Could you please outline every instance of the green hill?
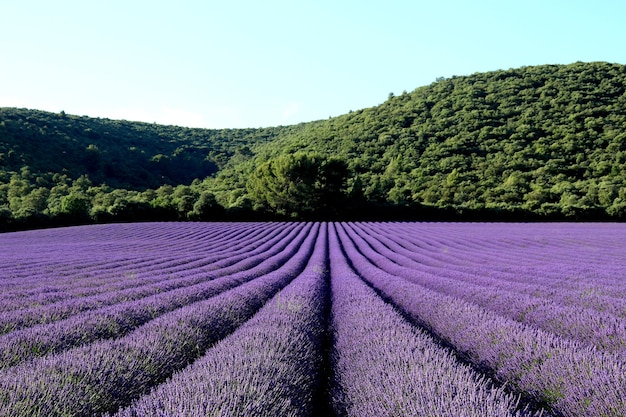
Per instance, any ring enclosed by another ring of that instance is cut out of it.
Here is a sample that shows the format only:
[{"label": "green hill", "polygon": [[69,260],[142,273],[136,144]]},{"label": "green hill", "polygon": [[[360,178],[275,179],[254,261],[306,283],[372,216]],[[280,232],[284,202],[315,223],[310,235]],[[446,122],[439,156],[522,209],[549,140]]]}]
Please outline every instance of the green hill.
[{"label": "green hill", "polygon": [[74,179],[87,174],[94,183],[104,183],[119,188],[143,189],[168,184],[190,183],[194,178],[204,178],[216,173],[232,155],[243,148],[264,143],[280,135],[294,131],[298,127],[282,127],[263,129],[233,129],[219,130],[195,129],[144,123],[74,116],[61,113],[57,114],[25,109],[0,108],[0,160],[3,172],[18,172],[25,166],[38,175],[62,173]]},{"label": "green hill", "polygon": [[526,67],[442,79],[408,93],[390,97],[380,105],[322,121],[263,129],[207,130],[91,118],[16,109],[0,109],[0,217],[5,224],[30,224],[37,222],[163,219],[368,217],[375,218],[526,219],[623,220],[626,216],[626,65],[596,62]]}]

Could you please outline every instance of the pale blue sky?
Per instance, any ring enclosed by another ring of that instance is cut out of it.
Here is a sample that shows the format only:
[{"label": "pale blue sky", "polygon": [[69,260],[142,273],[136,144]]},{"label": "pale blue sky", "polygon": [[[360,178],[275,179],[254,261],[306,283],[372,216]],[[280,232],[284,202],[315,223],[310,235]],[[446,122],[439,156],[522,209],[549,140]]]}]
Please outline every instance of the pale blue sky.
[{"label": "pale blue sky", "polygon": [[192,0],[163,1],[125,0],[8,0],[0,2],[0,107],[21,107],[96,117],[133,120],[194,127],[231,128],[287,125],[335,116],[382,103],[391,91],[396,94],[432,83],[437,78],[538,64],[564,64],[580,61],[604,61],[626,64],[626,2],[619,0],[570,1],[562,0],[489,1],[449,0],[430,1],[308,0],[304,1]]}]

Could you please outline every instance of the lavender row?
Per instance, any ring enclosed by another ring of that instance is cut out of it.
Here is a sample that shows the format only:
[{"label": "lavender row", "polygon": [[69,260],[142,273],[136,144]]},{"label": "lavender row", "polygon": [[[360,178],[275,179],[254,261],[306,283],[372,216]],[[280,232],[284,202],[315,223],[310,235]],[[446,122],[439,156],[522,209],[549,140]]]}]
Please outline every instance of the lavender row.
[{"label": "lavender row", "polygon": [[[498,279],[505,285],[521,283],[532,288],[533,292],[545,291],[547,285],[554,286],[561,290],[584,291],[589,289],[598,290],[604,287],[605,295],[614,296],[619,286],[626,290],[626,283],[615,277],[621,275],[624,262],[624,242],[618,239],[620,228],[613,224],[615,230],[601,228],[597,231],[594,224],[580,230],[576,246],[563,239],[548,235],[554,231],[547,225],[503,225],[494,230],[485,225],[486,232],[481,225],[440,224],[437,231],[441,240],[450,242],[448,246],[425,249],[415,242],[414,238],[402,233],[391,224],[376,228],[360,223],[359,228],[371,230],[376,237],[383,236],[394,240],[397,245],[404,246],[407,257],[423,265],[425,269],[432,265],[435,269],[445,266],[446,270],[484,274]],[[414,235],[431,228],[421,224],[408,224],[406,228],[413,231]],[[603,243],[597,239],[600,232],[606,239]],[[481,270],[476,268],[480,264],[488,267]],[[508,231],[511,235],[501,242]],[[475,245],[483,241],[490,245]],[[453,243],[462,237],[460,244]],[[436,264],[431,261],[435,258],[439,258]],[[605,256],[607,252],[611,252],[611,256]]]},{"label": "lavender row", "polygon": [[[34,247],[52,252],[61,252],[65,249],[76,244],[101,248],[105,252],[118,253],[119,245],[121,241],[126,249],[132,249],[134,244],[139,244],[138,249],[143,247],[145,241],[159,242],[163,243],[179,240],[184,237],[178,244],[187,245],[189,249],[196,242],[214,239],[229,233],[233,237],[237,236],[237,231],[248,230],[248,225],[227,223],[130,223],[128,224],[116,224],[83,226],[20,232],[3,234],[2,239],[7,245],[7,253],[11,253],[11,248],[28,247]],[[32,253],[25,253],[15,248],[14,253],[16,259],[36,260]],[[257,223],[256,227],[263,228],[263,224]]]},{"label": "lavender row", "polygon": [[[28,276],[11,280],[3,279],[2,310],[11,309],[6,301],[13,299],[22,305],[28,305],[31,299],[36,303],[54,302],[73,297],[99,294],[103,285],[114,290],[119,290],[142,284],[147,278],[140,279],[136,271],[141,271],[145,274],[150,272],[167,270],[171,273],[193,267],[214,262],[225,254],[231,255],[235,252],[253,250],[256,242],[263,242],[267,236],[250,235],[250,241],[242,237],[232,236],[236,240],[225,241],[219,238],[214,241],[201,242],[200,248],[203,252],[191,257],[187,251],[181,251],[177,245],[173,244],[165,249],[151,241],[146,241],[144,247],[131,259],[119,263],[112,254],[103,254],[99,247],[97,251],[98,259],[86,264],[84,259],[94,251],[91,246],[77,248],[73,251],[57,255],[53,259],[38,251],[35,255],[40,259],[45,259],[44,264],[32,270],[26,269],[21,265],[17,265],[14,269],[20,270]],[[63,266],[72,268],[72,274],[62,282],[51,282],[48,276],[60,274],[57,262],[62,262]],[[128,251],[123,246],[124,241],[120,238],[118,241],[122,247],[115,255],[122,254],[128,258]],[[16,263],[10,256],[4,256],[8,264]],[[181,257],[178,252],[186,253],[186,257]],[[205,257],[207,252],[213,255],[209,258]],[[195,264],[189,265],[195,260]]]},{"label": "lavender row", "polygon": [[339,228],[338,232],[347,255],[361,277],[380,291],[415,321],[429,329],[476,363],[492,369],[497,378],[507,381],[514,388],[524,392],[564,416],[611,417],[623,416],[626,409],[626,369],[624,361],[612,354],[597,351],[502,317],[463,300],[437,293],[380,270],[370,263],[356,248],[343,229]]},{"label": "lavender row", "polygon": [[[595,293],[605,292],[604,296],[615,296],[618,287],[626,287],[625,283],[620,279],[624,263],[624,241],[619,241],[618,236],[623,233],[623,226],[612,225],[615,230],[601,228],[597,231],[594,224],[582,229],[577,224],[580,234],[577,247],[571,245],[561,246],[563,240],[550,237],[551,229],[544,230],[545,225],[509,225],[509,228],[516,226],[506,245],[485,247],[481,246],[482,252],[471,250],[475,242],[490,237],[489,231],[480,233],[476,238],[473,233],[480,232],[479,225],[467,230],[458,225],[441,225],[440,234],[449,238],[467,233],[471,236],[464,238],[465,246],[456,248],[446,247],[446,260],[435,267],[446,266],[447,269],[462,272],[478,273],[497,278],[504,285],[523,283],[530,291],[542,293],[549,287],[580,292],[591,290]],[[397,244],[406,246],[405,252],[409,258],[423,264],[425,259],[438,255],[434,250],[426,251],[415,245],[409,237],[394,232],[394,227],[376,228],[374,235],[393,239]],[[506,230],[503,225],[500,229],[491,230],[491,238],[497,245],[500,239],[498,231],[505,234]],[[530,244],[525,235],[532,236],[543,244]],[[407,228],[419,233],[421,225],[408,225]],[[606,238],[605,242],[597,242],[600,233]],[[614,253],[609,257],[603,255],[609,251]],[[558,252],[562,254],[563,259],[557,259]],[[415,257],[421,251],[424,256]],[[462,267],[457,263],[462,259]],[[477,269],[481,264],[485,268]]]},{"label": "lavender row", "polygon": [[624,246],[619,241],[616,231],[606,227],[599,228],[594,225],[564,225],[558,226],[547,224],[462,224],[455,223],[441,224],[407,223],[401,224],[385,223],[376,228],[377,232],[390,237],[399,237],[400,241],[425,254],[427,260],[438,262],[435,266],[447,265],[455,269],[467,266],[471,269],[477,260],[487,263],[508,279],[515,279],[517,270],[512,270],[509,264],[518,262],[522,255],[528,262],[523,267],[525,271],[542,273],[541,277],[534,275],[528,276],[542,281],[547,278],[559,282],[563,277],[557,273],[546,275],[542,269],[547,264],[561,264],[566,266],[571,264],[572,251],[595,255],[587,258],[590,273],[599,265],[605,265],[616,259],[624,259],[615,245]]},{"label": "lavender row", "polygon": [[325,330],[324,313],[327,284],[326,227],[322,227],[311,258],[305,270],[269,302],[249,321],[207,351],[205,355],[191,366],[174,375],[170,381],[157,387],[154,391],[138,400],[129,407],[118,412],[114,417],[185,416],[189,417],[266,416],[313,416],[315,393],[320,387],[322,356],[320,341]]},{"label": "lavender row", "polygon": [[[626,317],[626,300],[623,289],[626,284],[623,271],[626,264],[626,242],[621,238],[625,231],[623,225],[567,225],[568,233],[561,232],[556,234],[572,235],[571,239],[579,248],[569,245],[568,261],[550,261],[555,246],[542,247],[542,256],[549,260],[535,264],[526,247],[521,247],[526,235],[532,236],[539,241],[551,241],[550,234],[555,232],[550,226],[543,225],[507,225],[516,232],[513,236],[519,247],[514,261],[501,260],[510,247],[503,249],[494,249],[484,254],[473,254],[472,261],[466,261],[465,269],[474,275],[468,280],[474,283],[485,283],[484,277],[490,281],[485,284],[506,290],[514,289],[525,294],[551,300],[559,304],[594,310],[621,318]],[[469,226],[452,225],[441,225],[441,234],[449,236],[463,234]],[[498,241],[498,231],[505,231],[505,225],[494,230],[483,232],[485,239],[491,235],[492,239]],[[451,265],[443,265],[438,266],[440,274],[450,275],[449,271],[456,269]],[[410,238],[395,240],[406,245],[410,258],[417,249],[406,244]],[[450,261],[463,256],[465,251],[461,249],[450,255]],[[390,236],[394,228],[390,226],[378,234]],[[406,227],[417,232],[425,226],[411,224]],[[471,233],[480,231],[479,225],[473,225]],[[606,252],[611,252],[611,257],[602,256]],[[401,251],[396,245],[391,251]],[[453,278],[463,278],[457,274]]]},{"label": "lavender row", "polygon": [[[137,232],[144,237],[134,237],[131,241],[138,244],[131,244],[125,234],[126,225],[117,225],[119,236],[115,238],[102,237],[100,241],[94,241],[90,234],[96,226],[92,226],[74,230],[74,236],[69,239],[69,243],[55,239],[47,242],[45,233],[37,234],[22,232],[0,236],[0,242],[8,245],[2,248],[3,258],[9,261],[4,265],[15,265],[8,272],[6,267],[0,274],[5,289],[13,288],[27,290],[30,285],[49,292],[58,288],[70,288],[83,286],[92,287],[93,283],[87,280],[75,279],[76,275],[88,277],[95,273],[101,276],[107,273],[114,276],[116,271],[123,267],[122,272],[127,272],[129,266],[141,267],[154,263],[163,265],[168,262],[166,254],[173,252],[183,252],[189,255],[190,251],[183,244],[186,239],[175,238],[170,242],[154,239],[148,225]],[[221,237],[216,235],[215,240],[194,242],[200,251],[193,257],[202,258],[206,249],[213,250],[212,245],[220,245]],[[37,262],[34,267],[29,263],[25,264],[21,257],[33,258]],[[170,261],[180,262],[180,256],[174,256]],[[14,280],[5,277],[20,272]],[[16,240],[22,244],[11,245],[12,240]],[[98,276],[98,284],[104,279]],[[107,247],[114,247],[114,250],[107,250]],[[17,249],[10,253],[13,246]],[[238,239],[234,234],[231,239]],[[166,224],[158,228],[166,228]]]},{"label": "lavender row", "polygon": [[[154,284],[141,285],[120,291],[107,291],[103,289],[101,293],[90,297],[74,298],[33,308],[7,311],[0,313],[0,334],[9,332],[38,324],[49,323],[67,318],[82,312],[101,308],[121,302],[128,302],[183,287],[197,284],[214,278],[214,277],[231,273],[254,266],[250,262],[254,259],[258,264],[263,259],[271,257],[287,244],[289,236],[295,236],[296,228],[285,228],[284,231],[263,244],[245,253],[236,253],[229,257],[219,256],[208,256],[211,260],[209,267],[200,268],[195,264],[182,271],[178,271],[178,277],[173,279],[168,274],[172,272],[166,269],[153,271],[154,274],[158,274]],[[106,283],[101,285],[106,289]],[[131,278],[126,280],[135,280]]]},{"label": "lavender row", "polygon": [[[42,257],[47,255],[50,259],[61,258],[69,251],[76,249],[82,251],[86,248],[93,250],[84,253],[88,262],[97,261],[103,257],[119,256],[124,253],[132,259],[135,252],[147,249],[146,243],[150,242],[147,248],[154,248],[154,252],[158,252],[158,245],[167,245],[167,237],[170,236],[174,242],[170,242],[169,246],[189,245],[188,238],[176,243],[181,236],[185,236],[185,230],[191,231],[198,226],[191,227],[173,223],[162,223],[157,227],[153,224],[144,223],[140,224],[116,225],[98,225],[12,233],[4,234],[0,237],[3,243],[3,254],[25,269],[31,265],[40,266]],[[1,276],[6,276],[6,270],[11,269],[10,264],[0,267]],[[215,235],[225,226],[219,228],[211,227],[215,229]],[[63,262],[56,262],[55,266],[62,267]],[[181,250],[189,249],[181,246]],[[43,262],[44,266],[49,262]]]},{"label": "lavender row", "polygon": [[337,415],[348,416],[435,416],[496,417],[532,415],[519,409],[517,398],[494,386],[467,366],[460,364],[448,350],[441,347],[427,335],[407,322],[390,306],[377,296],[375,292],[364,284],[350,267],[334,232],[330,232],[330,255],[332,294],[332,327],[334,331],[334,366],[335,382],[333,398]]},{"label": "lavender row", "polygon": [[475,274],[454,274],[442,268],[436,273],[422,270],[421,265],[409,261],[399,254],[400,250],[382,239],[377,240],[359,232],[359,227],[354,225],[346,225],[346,229],[357,247],[369,261],[386,272],[441,293],[460,298],[506,317],[563,337],[582,342],[587,345],[626,356],[626,323],[623,319],[610,314],[579,306],[563,305],[554,300],[527,295],[519,287],[509,283],[510,290],[506,290],[490,280]]},{"label": "lavender row", "polygon": [[[607,295],[623,297],[626,293],[626,282],[615,277],[621,276],[624,262],[624,226],[617,224],[442,224],[433,225],[413,223],[409,224],[385,224],[379,233],[391,237],[398,236],[404,244],[409,244],[412,252],[423,252],[428,260],[438,259],[437,267],[444,266],[456,270],[472,271],[478,262],[489,266],[488,272],[498,275],[499,279],[514,282],[521,280],[524,284],[535,284],[539,287],[549,284],[563,289],[600,291]],[[440,245],[424,247],[424,242],[432,241],[436,238],[441,241]],[[420,257],[419,262],[424,262],[424,257]],[[416,235],[422,238],[416,241]]]},{"label": "lavender row", "polygon": [[267,253],[261,253],[224,270],[224,276],[197,285],[181,288],[135,301],[131,301],[81,314],[70,318],[49,324],[36,326],[7,334],[0,337],[0,369],[12,366],[33,358],[68,349],[102,339],[121,337],[136,328],[163,314],[184,306],[213,296],[273,271],[290,260],[299,246],[310,233],[311,225],[301,225],[288,234]]},{"label": "lavender row", "polygon": [[[526,300],[524,308],[507,313],[518,317],[533,316],[538,324],[551,315],[549,309],[562,307],[566,316],[578,316],[584,321],[585,317],[590,315],[595,317],[589,324],[578,323],[577,326],[591,329],[601,322],[598,336],[607,331],[615,333],[614,329],[623,327],[623,319],[626,315],[626,299],[615,295],[615,288],[623,281],[623,271],[626,261],[624,242],[619,243],[622,249],[622,258],[614,258],[610,269],[604,264],[593,266],[590,258],[578,254],[572,248],[567,266],[564,262],[542,265],[540,276],[551,275],[560,276],[559,280],[538,279],[525,274],[524,267],[531,262],[526,251],[520,251],[515,262],[508,263],[510,274],[517,276],[515,281],[501,279],[503,274],[497,267],[497,263],[489,260],[488,256],[475,254],[472,262],[468,264],[467,273],[454,271],[451,267],[428,268],[417,262],[406,264],[407,259],[413,261],[412,252],[386,237],[389,233],[379,229],[379,233],[371,234],[390,250],[383,249],[385,256],[401,264],[432,273],[439,280],[444,276],[462,282],[457,284],[458,289],[464,289],[468,286],[474,286],[478,297],[488,298],[479,287],[486,287],[486,291],[497,292],[500,297],[510,294],[511,299],[501,301],[501,308],[516,308],[515,298],[518,293],[520,298]],[[578,238],[579,245],[594,253],[602,250],[608,246],[616,246],[616,239],[610,239],[607,235],[607,241],[594,243],[587,233]],[[567,323],[558,322],[544,324],[555,329],[567,327]],[[620,346],[615,341],[606,343],[599,339],[597,346]],[[598,285],[603,276],[607,284],[603,291]],[[532,234],[535,225],[527,225],[527,234]],[[442,233],[447,229],[459,234],[460,230],[442,227]],[[543,248],[544,256],[551,253],[548,248]],[[586,339],[591,343],[596,335],[592,335]],[[605,340],[609,337],[615,340],[615,336],[606,335]],[[492,250],[497,255],[504,251]],[[488,296],[496,298],[496,293]],[[518,243],[523,239],[516,237]],[[534,311],[538,308],[543,311]]]},{"label": "lavender row", "polygon": [[149,391],[154,386],[166,380],[173,373],[185,367],[202,355],[210,346],[230,333],[247,320],[270,298],[304,269],[312,253],[317,233],[315,227],[298,250],[283,267],[213,298],[187,306],[160,317],[141,327],[121,339],[99,342],[35,360],[27,364],[8,369],[0,374],[0,415],[15,416],[91,416],[116,410]]}]

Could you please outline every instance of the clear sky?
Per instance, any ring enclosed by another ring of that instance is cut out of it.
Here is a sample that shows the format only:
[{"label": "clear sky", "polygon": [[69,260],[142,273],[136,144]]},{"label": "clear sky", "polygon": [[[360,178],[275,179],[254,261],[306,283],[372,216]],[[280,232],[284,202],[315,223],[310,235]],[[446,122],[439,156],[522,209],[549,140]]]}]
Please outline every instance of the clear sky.
[{"label": "clear sky", "polygon": [[531,65],[599,61],[626,64],[626,1],[620,0],[497,0],[375,0],[185,0],[169,1],[149,0],[0,0],[0,107],[19,107],[104,118],[134,120],[194,127],[223,128],[260,127],[294,124],[336,116],[382,103],[390,93],[399,94],[434,82],[436,78]]}]

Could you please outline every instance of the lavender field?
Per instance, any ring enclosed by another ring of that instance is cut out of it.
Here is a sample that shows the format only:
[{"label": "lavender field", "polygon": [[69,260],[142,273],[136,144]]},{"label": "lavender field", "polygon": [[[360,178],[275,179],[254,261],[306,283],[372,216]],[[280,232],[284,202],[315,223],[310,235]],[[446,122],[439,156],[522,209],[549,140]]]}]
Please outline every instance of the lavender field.
[{"label": "lavender field", "polygon": [[0,234],[0,417],[52,416],[169,417],[178,416],[418,416],[443,417],[626,416],[626,224],[398,223],[148,223],[95,225]]}]

